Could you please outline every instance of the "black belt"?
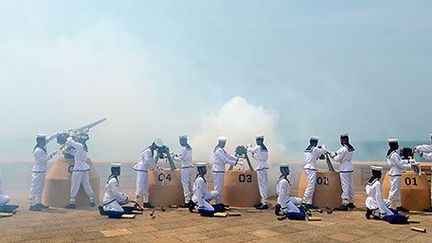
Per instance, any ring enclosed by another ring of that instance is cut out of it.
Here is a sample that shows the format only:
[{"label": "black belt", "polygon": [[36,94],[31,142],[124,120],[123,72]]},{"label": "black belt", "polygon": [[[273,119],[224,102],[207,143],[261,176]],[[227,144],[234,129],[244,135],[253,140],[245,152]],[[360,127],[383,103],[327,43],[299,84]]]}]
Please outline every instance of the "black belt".
[{"label": "black belt", "polygon": [[257,169],[257,171],[261,171],[266,169],[270,169],[267,167],[261,169]]},{"label": "black belt", "polygon": [[213,171],[213,173],[225,173],[225,171]]},{"label": "black belt", "polygon": [[340,171],[340,173],[353,173],[355,171]]},{"label": "black belt", "polygon": [[144,172],[146,172],[147,174],[148,170],[141,170],[133,168],[135,171]]},{"label": "black belt", "polygon": [[308,170],[317,171],[316,169],[304,168],[304,170]]},{"label": "black belt", "polygon": [[401,175],[390,175],[390,177],[399,177],[403,175]]}]

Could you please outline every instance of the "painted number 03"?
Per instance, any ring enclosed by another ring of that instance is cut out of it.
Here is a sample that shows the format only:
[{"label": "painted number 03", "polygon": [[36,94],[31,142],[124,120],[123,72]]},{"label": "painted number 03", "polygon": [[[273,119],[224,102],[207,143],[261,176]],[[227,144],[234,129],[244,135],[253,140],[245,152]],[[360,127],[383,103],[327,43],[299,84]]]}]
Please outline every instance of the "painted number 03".
[{"label": "painted number 03", "polygon": [[244,183],[244,182],[249,183],[253,182],[252,181],[252,175],[248,174],[247,175],[243,174],[240,174],[238,178],[239,180],[239,182]]},{"label": "painted number 03", "polygon": [[321,177],[317,177],[316,183],[319,185],[329,185],[329,178],[325,176]]},{"label": "painted number 03", "polygon": [[166,174],[166,175],[162,173],[161,172],[158,176],[158,181],[159,181],[161,182],[165,180],[170,181],[172,180],[171,174]]},{"label": "painted number 03", "polygon": [[412,185],[416,186],[417,184],[416,178],[415,177],[411,178],[410,177],[406,177],[405,180],[405,184],[408,185]]}]

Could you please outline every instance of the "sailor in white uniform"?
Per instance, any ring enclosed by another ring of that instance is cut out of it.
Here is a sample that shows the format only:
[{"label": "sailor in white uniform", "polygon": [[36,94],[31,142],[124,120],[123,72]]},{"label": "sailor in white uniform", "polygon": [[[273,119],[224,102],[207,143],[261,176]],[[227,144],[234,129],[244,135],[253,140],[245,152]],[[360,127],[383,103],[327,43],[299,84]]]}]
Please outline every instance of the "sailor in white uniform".
[{"label": "sailor in white uniform", "polygon": [[383,219],[387,216],[395,214],[389,209],[392,203],[390,200],[384,200],[382,194],[380,179],[382,175],[383,168],[376,166],[372,166],[372,176],[368,182],[366,187],[366,191],[367,197],[365,202],[367,209],[366,215],[365,215],[367,219],[371,219],[372,217],[378,219]]},{"label": "sailor in white uniform", "polygon": [[[418,145],[414,147],[414,153],[419,153],[421,157],[427,161],[432,161],[432,134],[430,134],[430,143],[428,144]],[[425,210],[427,212],[432,212],[432,205],[431,207]],[[431,185],[431,193],[432,191],[432,183]],[[432,202],[432,198],[431,196],[431,200]],[[432,197],[432,192],[431,195]]]},{"label": "sailor in white uniform", "polygon": [[355,151],[354,147],[350,144],[349,139],[349,134],[342,134],[340,137],[340,142],[342,146],[340,149],[333,153],[331,153],[331,156],[335,161],[340,163],[339,169],[340,173],[340,177],[342,190],[341,199],[342,197],[342,205],[336,209],[338,210],[345,211],[349,209],[355,209],[354,200],[354,179],[353,181],[354,168],[352,162],[353,152]]},{"label": "sailor in white uniform", "polygon": [[280,165],[280,169],[281,175],[278,182],[276,187],[276,191],[278,196],[277,199],[277,204],[275,210],[275,215],[280,215],[280,211],[290,219],[301,220],[305,220],[305,211],[302,205],[302,199],[297,197],[291,197],[290,194],[292,185],[288,178],[290,171],[288,165]]},{"label": "sailor in white uniform", "polygon": [[47,151],[47,144],[58,136],[58,133],[48,136],[44,134],[38,134],[36,137],[36,145],[33,150],[33,161],[34,163],[32,169],[32,179],[29,197],[30,203],[29,211],[40,211],[48,209],[49,207],[41,203],[43,190],[44,190],[44,183],[46,174],[47,166],[47,162],[53,158],[57,151],[50,154]]},{"label": "sailor in white uniform", "polygon": [[390,166],[389,177],[390,175],[390,183],[389,200],[396,203],[396,211],[408,212],[409,210],[403,207],[401,201],[401,195],[400,191],[401,183],[402,172],[406,170],[410,170],[412,166],[408,163],[403,161],[400,156],[399,151],[399,144],[397,139],[388,139],[389,145],[389,149],[387,153],[387,161]]},{"label": "sailor in white uniform", "polygon": [[212,205],[208,202],[219,197],[218,192],[216,191],[212,191],[208,192],[208,188],[207,181],[205,177],[207,170],[205,163],[197,163],[197,168],[198,174],[193,184],[193,191],[192,202],[194,203],[189,205],[189,211],[193,211],[195,204],[198,208],[198,212],[203,216],[213,216],[215,212],[220,212],[225,211],[224,205],[220,204],[216,205]]},{"label": "sailor in white uniform", "polygon": [[86,142],[89,138],[87,134],[83,133],[74,138],[70,137],[67,138],[66,146],[73,149],[74,161],[74,165],[71,178],[70,203],[64,208],[71,209],[76,209],[76,197],[81,185],[82,185],[85,192],[89,198],[90,203],[90,207],[95,207],[94,192],[91,186],[90,182],[89,173],[90,167],[87,163],[87,159],[88,149]]},{"label": "sailor in white uniform", "polygon": [[305,161],[304,170],[307,180],[307,186],[305,190],[303,198],[303,202],[307,209],[312,209],[317,208],[313,204],[313,197],[315,189],[316,179],[317,164],[317,160],[326,153],[328,153],[327,149],[326,149],[325,145],[319,146],[318,145],[319,138],[313,135],[310,140],[310,144],[304,152]]},{"label": "sailor in white uniform", "polygon": [[149,170],[153,171],[155,169],[161,172],[161,168],[156,165],[155,158],[155,151],[159,148],[163,146],[163,143],[161,139],[156,139],[150,146],[142,150],[141,155],[141,160],[132,168],[137,172],[136,183],[136,191],[135,193],[137,202],[140,202],[143,197],[144,201],[144,207],[147,208],[155,208],[149,201],[149,187],[148,172]]},{"label": "sailor in white uniform", "polygon": [[181,146],[181,150],[180,153],[173,156],[173,160],[181,163],[181,180],[185,202],[185,204],[180,206],[180,207],[187,208],[189,203],[190,203],[192,194],[192,189],[193,181],[191,176],[191,172],[193,167],[192,160],[192,149],[190,145],[188,143],[188,139],[187,135],[181,135],[183,136],[179,136],[179,142]]},{"label": "sailor in white uniform", "polygon": [[268,158],[268,150],[264,143],[264,135],[260,135],[256,137],[256,146],[252,147],[253,146],[248,146],[247,151],[252,154],[252,158],[254,158],[258,163],[257,173],[259,186],[259,190],[261,198],[261,202],[255,206],[255,208],[261,210],[270,208],[268,206],[268,170],[269,168],[267,164]]},{"label": "sailor in white uniform", "polygon": [[227,139],[226,137],[218,137],[218,143],[214,149],[213,160],[213,164],[212,169],[214,177],[214,191],[218,191],[218,196],[215,201],[220,204],[223,194],[224,177],[225,169],[225,165],[228,164],[235,166],[238,164],[242,165],[238,158],[231,155],[225,151],[225,147]]},{"label": "sailor in white uniform", "polygon": [[18,205],[14,205],[8,204],[10,200],[10,198],[5,192],[3,189],[3,184],[2,180],[1,171],[0,172],[0,213],[15,213],[17,208],[19,207]]}]

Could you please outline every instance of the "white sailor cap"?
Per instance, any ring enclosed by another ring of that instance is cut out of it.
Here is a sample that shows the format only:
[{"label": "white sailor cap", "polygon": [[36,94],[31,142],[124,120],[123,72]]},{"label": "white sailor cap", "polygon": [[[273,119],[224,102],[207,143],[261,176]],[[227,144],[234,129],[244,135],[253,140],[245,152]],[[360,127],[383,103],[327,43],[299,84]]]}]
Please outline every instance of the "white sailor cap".
[{"label": "white sailor cap", "polygon": [[111,163],[111,168],[120,168],[121,167],[121,163]]},{"label": "white sailor cap", "polygon": [[182,135],[181,136],[180,134],[179,139],[187,139],[188,137],[188,135],[184,134]]},{"label": "white sailor cap", "polygon": [[37,133],[36,138],[45,138],[49,135],[45,134],[38,134]]},{"label": "white sailor cap", "polygon": [[203,167],[207,167],[207,163],[197,163],[196,166],[198,168]]},{"label": "white sailor cap", "polygon": [[223,136],[219,136],[218,139],[220,141],[227,141],[227,137]]},{"label": "white sailor cap", "polygon": [[316,136],[312,136],[311,135],[310,140],[318,141],[319,139],[320,138]]},{"label": "white sailor cap", "polygon": [[391,139],[386,140],[389,142],[387,143],[398,143],[398,139],[393,138]]},{"label": "white sailor cap", "polygon": [[160,138],[156,138],[158,139],[155,139],[153,143],[157,146],[159,147],[163,146],[163,142]]},{"label": "white sailor cap", "polygon": [[280,164],[279,167],[282,168],[288,168],[289,170],[289,164]]},{"label": "white sailor cap", "polygon": [[263,139],[266,137],[263,135],[258,135],[257,134],[256,139]]},{"label": "white sailor cap", "polygon": [[379,166],[371,166],[371,169],[375,171],[382,171],[383,169],[383,167]]}]

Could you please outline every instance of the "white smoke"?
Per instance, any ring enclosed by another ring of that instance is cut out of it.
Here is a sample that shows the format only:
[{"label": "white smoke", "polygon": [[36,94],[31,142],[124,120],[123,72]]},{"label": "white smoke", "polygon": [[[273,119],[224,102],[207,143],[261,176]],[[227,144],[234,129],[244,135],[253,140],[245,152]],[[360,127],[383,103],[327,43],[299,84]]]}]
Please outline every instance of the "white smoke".
[{"label": "white smoke", "polygon": [[265,135],[265,143],[269,150],[269,162],[274,163],[288,160],[286,149],[284,145],[280,143],[277,130],[277,115],[267,110],[262,106],[255,106],[249,103],[242,97],[234,97],[221,107],[219,111],[210,114],[202,120],[201,126],[199,132],[192,137],[191,142],[194,148],[194,160],[210,161],[214,146],[217,144],[217,138],[220,136],[225,136],[228,138],[227,145],[227,151],[233,153],[237,145],[255,144],[255,135]]}]

